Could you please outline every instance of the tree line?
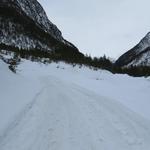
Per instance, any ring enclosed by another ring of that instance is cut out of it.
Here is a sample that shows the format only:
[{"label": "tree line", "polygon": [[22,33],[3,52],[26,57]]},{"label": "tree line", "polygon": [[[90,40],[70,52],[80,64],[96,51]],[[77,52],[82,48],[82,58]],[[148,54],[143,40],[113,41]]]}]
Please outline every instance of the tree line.
[{"label": "tree line", "polygon": [[95,70],[100,69],[104,69],[109,71],[113,73],[113,74],[117,73],[122,74],[127,74],[131,76],[137,77],[144,76],[150,76],[150,67],[146,66],[139,66],[121,67],[116,65],[108,58],[105,55],[101,57],[92,57],[89,55],[84,55],[75,51],[67,51],[65,48],[60,51],[54,50],[56,51],[42,51],[38,49],[36,51],[35,49],[31,50],[27,50],[9,47],[4,46],[6,45],[2,45],[1,44],[0,49],[6,49],[6,52],[9,53],[10,48],[11,50],[14,54],[14,57],[10,60],[8,62],[10,65],[10,69],[15,72],[15,69],[21,58],[33,61],[44,63],[51,63],[52,61],[56,62],[61,61],[65,61],[63,62],[69,63],[73,65],[78,64],[81,66],[83,65],[94,68]]}]

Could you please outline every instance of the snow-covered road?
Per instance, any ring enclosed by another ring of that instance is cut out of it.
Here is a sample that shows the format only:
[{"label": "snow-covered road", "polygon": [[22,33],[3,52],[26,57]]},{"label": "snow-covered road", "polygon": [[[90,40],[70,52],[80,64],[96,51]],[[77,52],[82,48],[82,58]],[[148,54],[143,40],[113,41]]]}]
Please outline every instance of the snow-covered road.
[{"label": "snow-covered road", "polygon": [[44,86],[35,96],[31,103],[27,105],[25,109],[21,112],[15,120],[8,128],[4,134],[0,138],[0,150],[146,150],[150,149],[150,123],[118,102],[102,96],[83,88],[78,85],[71,83],[67,83],[60,79],[53,76],[48,76],[40,79]]}]

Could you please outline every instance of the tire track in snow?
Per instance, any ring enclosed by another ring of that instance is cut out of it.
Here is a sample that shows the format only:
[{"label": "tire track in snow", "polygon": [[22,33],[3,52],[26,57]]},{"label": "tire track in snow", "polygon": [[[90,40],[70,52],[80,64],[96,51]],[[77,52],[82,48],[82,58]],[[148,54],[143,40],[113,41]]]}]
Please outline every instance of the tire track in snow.
[{"label": "tire track in snow", "polygon": [[7,126],[3,133],[1,133],[0,138],[0,145],[3,145],[6,138],[7,139],[9,137],[11,130],[12,132],[14,128],[16,128],[23,118],[33,107],[41,93],[45,90],[45,87],[43,88],[38,92],[30,103],[26,105],[24,109],[17,115],[15,119],[12,123],[8,125],[8,128]]},{"label": "tire track in snow", "polygon": [[5,134],[0,140],[0,150],[68,150],[117,150],[115,149],[124,150],[143,150],[150,149],[150,123],[139,123],[142,121],[144,122],[145,120],[129,110],[123,106],[117,103],[112,100],[102,97],[91,92],[78,86],[72,84],[68,84],[54,77],[50,76],[43,79],[43,81],[47,86],[37,94],[35,98],[19,116],[16,120],[8,129]]}]

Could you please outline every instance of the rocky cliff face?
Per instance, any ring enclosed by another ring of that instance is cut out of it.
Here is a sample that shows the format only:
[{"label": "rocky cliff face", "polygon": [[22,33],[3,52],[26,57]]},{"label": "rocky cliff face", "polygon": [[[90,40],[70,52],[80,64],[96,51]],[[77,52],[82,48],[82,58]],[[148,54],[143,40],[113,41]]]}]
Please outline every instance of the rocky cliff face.
[{"label": "rocky cliff face", "polygon": [[35,50],[54,51],[56,50],[59,51],[66,50],[70,52],[72,51],[76,53],[79,53],[78,49],[72,44],[64,39],[62,36],[62,34],[58,28],[51,22],[49,20],[44,10],[37,0],[0,0],[0,45],[1,49],[4,48],[16,48],[21,49],[30,50],[37,49]]},{"label": "rocky cliff face", "polygon": [[134,66],[150,66],[150,31],[136,46],[124,54],[116,61],[116,65],[121,66],[125,66],[130,67],[131,65]]}]

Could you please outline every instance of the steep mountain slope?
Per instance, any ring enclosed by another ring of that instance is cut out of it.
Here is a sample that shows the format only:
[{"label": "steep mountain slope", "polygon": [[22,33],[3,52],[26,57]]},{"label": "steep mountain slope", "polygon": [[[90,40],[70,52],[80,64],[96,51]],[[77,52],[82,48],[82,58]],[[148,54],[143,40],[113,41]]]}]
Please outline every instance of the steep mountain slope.
[{"label": "steep mountain slope", "polygon": [[55,51],[53,50],[60,51],[65,51],[69,53],[81,54],[78,50],[74,45],[67,41],[62,37],[62,33],[60,31],[54,24],[49,21],[47,16],[41,5],[39,4],[37,0],[1,0],[0,3],[0,48],[3,49],[8,49],[10,50],[15,49],[34,50]]},{"label": "steep mountain slope", "polygon": [[116,61],[116,65],[123,66],[128,66],[128,67],[132,65],[135,66],[150,66],[150,31],[136,46],[124,54]]}]

